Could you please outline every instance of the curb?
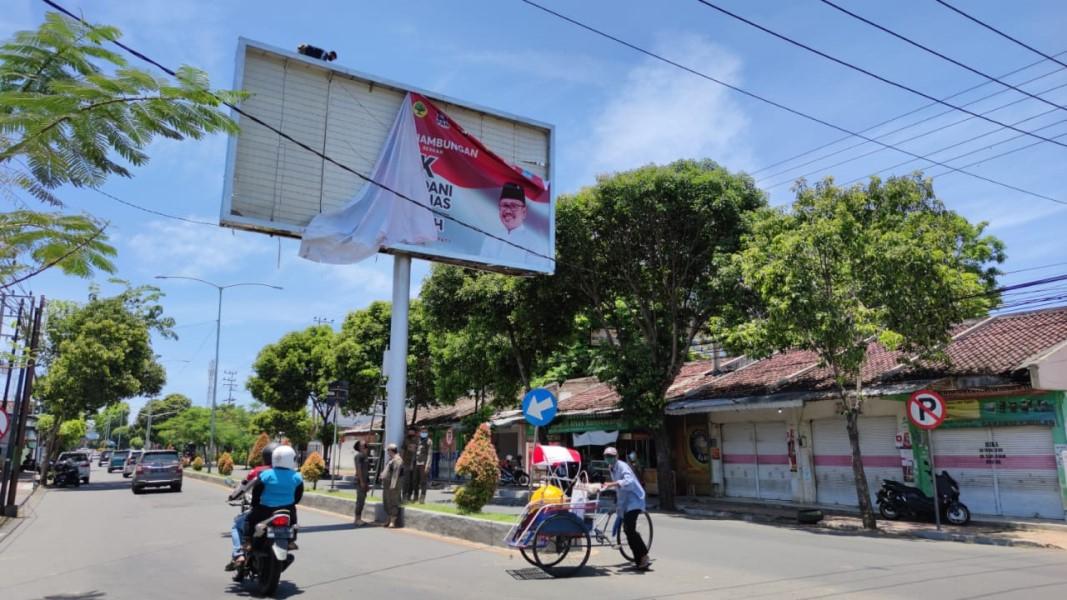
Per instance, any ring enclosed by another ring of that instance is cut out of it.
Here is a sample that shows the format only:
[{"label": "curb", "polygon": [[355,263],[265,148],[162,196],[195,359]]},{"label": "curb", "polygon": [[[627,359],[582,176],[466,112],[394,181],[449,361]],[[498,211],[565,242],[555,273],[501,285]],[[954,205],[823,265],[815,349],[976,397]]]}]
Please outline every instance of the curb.
[{"label": "curb", "polygon": [[[460,515],[454,515],[422,510],[402,505],[400,521],[403,527],[440,535],[462,539],[491,546],[505,547],[504,539],[511,528],[510,524],[473,518]],[[355,499],[311,493],[305,493],[301,500],[300,505],[352,518],[354,514]],[[200,481],[211,483],[228,488],[222,480],[214,476],[195,472],[185,471],[184,476]],[[373,511],[375,522],[385,523],[387,519],[383,503],[367,501],[366,508]]]},{"label": "curb", "polygon": [[[996,537],[982,534],[963,534],[943,531],[917,530],[909,532],[896,532],[880,530],[872,532],[859,527],[829,527],[817,524],[806,527],[817,529],[861,535],[878,535],[888,537],[921,539],[1006,547],[1033,548],[1059,550],[1066,550],[1058,545]],[[693,516],[761,523],[794,524],[800,525],[793,519],[785,516],[742,513],[718,510],[707,510],[688,508],[681,508],[680,513]]]}]

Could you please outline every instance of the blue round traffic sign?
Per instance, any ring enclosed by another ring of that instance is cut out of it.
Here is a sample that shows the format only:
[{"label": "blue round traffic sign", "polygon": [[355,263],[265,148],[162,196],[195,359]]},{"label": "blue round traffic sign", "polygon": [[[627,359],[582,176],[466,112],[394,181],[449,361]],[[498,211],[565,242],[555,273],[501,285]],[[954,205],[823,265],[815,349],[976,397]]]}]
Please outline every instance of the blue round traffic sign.
[{"label": "blue round traffic sign", "polygon": [[554,418],[557,412],[557,400],[550,390],[543,388],[535,388],[525,394],[522,403],[522,412],[527,422],[536,427],[540,427],[548,425]]}]

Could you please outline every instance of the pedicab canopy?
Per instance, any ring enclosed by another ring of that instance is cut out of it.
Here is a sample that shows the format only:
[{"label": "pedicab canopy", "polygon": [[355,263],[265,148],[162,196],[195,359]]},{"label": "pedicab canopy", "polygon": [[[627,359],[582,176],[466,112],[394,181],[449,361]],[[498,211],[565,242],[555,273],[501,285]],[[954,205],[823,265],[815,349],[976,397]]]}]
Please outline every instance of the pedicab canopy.
[{"label": "pedicab canopy", "polygon": [[562,464],[569,463],[581,463],[581,457],[578,451],[561,446],[548,446],[537,444],[534,448],[532,459],[533,465],[539,467],[551,467]]}]

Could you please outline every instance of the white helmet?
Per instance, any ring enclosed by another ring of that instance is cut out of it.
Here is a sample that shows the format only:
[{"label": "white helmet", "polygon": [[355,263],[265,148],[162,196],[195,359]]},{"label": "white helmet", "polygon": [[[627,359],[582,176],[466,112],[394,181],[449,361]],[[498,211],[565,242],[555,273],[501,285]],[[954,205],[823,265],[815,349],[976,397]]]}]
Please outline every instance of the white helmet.
[{"label": "white helmet", "polygon": [[275,468],[280,468],[296,470],[296,457],[294,449],[290,446],[282,445],[275,449],[272,454],[272,466]]}]

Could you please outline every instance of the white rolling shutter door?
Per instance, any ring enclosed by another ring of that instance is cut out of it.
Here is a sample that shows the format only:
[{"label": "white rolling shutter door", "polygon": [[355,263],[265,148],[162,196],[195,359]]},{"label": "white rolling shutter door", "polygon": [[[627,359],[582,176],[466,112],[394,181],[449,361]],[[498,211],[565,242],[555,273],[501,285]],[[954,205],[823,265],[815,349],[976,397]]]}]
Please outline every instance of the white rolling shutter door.
[{"label": "white rolling shutter door", "polygon": [[[960,429],[938,429],[933,432],[933,440],[935,459],[935,467],[938,472],[947,471],[957,482],[960,488],[961,501],[975,514],[1000,515],[996,494],[994,473],[991,465],[979,456],[981,451],[991,439],[988,428],[962,428]],[[928,465],[917,465],[917,469],[929,469]]]},{"label": "white rolling shutter door", "polygon": [[996,427],[992,429],[992,441],[1003,455],[998,462],[994,460],[993,468],[996,478],[1000,504],[1002,514],[1009,516],[1063,519],[1064,513],[1051,430],[1045,426],[1017,426],[1013,427]]},{"label": "white rolling shutter door", "polygon": [[1047,426],[1014,426],[1012,427],[941,429],[934,431],[935,468],[939,471],[946,470],[960,485],[961,501],[977,514],[1064,519],[1064,511],[1051,432]]},{"label": "white rolling shutter door", "polygon": [[792,500],[792,478],[789,469],[786,442],[786,427],[784,422],[755,423],[757,447],[757,471],[759,483],[759,497],[763,499]]},{"label": "white rolling shutter door", "polygon": [[723,440],[723,461],[724,489],[726,497],[738,497],[757,498],[757,473],[755,439],[752,423],[729,423],[722,426]]},{"label": "white rolling shutter door", "polygon": [[[817,501],[821,504],[857,505],[854,479],[852,472],[851,448],[848,437],[844,418],[812,420],[812,429]],[[872,501],[876,495],[883,479],[902,480],[899,452],[895,447],[896,417],[861,417],[859,421],[860,446]]]}]

